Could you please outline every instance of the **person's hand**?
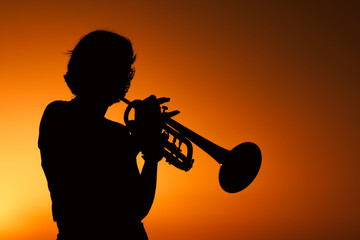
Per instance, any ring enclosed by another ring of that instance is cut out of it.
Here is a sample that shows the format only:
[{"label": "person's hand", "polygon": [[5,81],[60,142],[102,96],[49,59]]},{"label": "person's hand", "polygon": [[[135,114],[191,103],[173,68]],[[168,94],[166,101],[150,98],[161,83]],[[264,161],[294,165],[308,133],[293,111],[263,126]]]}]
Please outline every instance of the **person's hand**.
[{"label": "person's hand", "polygon": [[161,115],[161,110],[160,105],[171,100],[168,98],[156,98],[153,94],[151,96],[140,102],[136,104],[135,109],[135,121],[136,135],[145,161],[154,161],[156,162],[161,160],[163,156],[162,152],[163,150],[163,145],[161,137],[161,132],[163,128],[163,121]]}]

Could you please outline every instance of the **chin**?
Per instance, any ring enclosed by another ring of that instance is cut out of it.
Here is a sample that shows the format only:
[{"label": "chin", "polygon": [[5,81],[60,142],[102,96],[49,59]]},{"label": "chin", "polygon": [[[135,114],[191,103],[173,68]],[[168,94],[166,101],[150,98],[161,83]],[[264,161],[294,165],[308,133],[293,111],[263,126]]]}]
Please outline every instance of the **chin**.
[{"label": "chin", "polygon": [[109,106],[110,106],[116,103],[120,102],[122,97],[114,97],[116,98],[112,98],[108,100],[108,102]]},{"label": "chin", "polygon": [[117,103],[121,101],[120,97],[119,99],[115,99],[113,102],[113,104]]}]

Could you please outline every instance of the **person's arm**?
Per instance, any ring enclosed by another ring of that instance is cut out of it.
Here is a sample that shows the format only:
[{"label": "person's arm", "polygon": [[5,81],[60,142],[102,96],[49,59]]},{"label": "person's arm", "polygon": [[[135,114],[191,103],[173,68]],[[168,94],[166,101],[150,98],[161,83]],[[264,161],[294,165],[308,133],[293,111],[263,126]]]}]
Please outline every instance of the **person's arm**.
[{"label": "person's arm", "polygon": [[[64,126],[62,124],[63,111],[62,111],[64,103],[60,101],[56,101],[49,104],[45,110],[40,124],[39,133],[38,145],[41,155],[41,164],[48,183],[48,187],[50,191],[53,204],[59,201],[63,201],[66,197],[67,188],[71,184],[62,176],[66,175],[64,167],[62,163],[65,157],[67,146],[67,133]],[[53,218],[56,222],[59,215],[59,208],[53,208]]]},{"label": "person's arm", "polygon": [[145,161],[140,177],[140,197],[142,202],[141,205],[142,207],[139,213],[141,219],[145,218],[149,211],[153,203],[155,195],[157,178],[158,161],[162,160],[162,154],[163,148],[161,138],[161,133],[162,129],[160,105],[164,100],[158,100],[155,96],[151,96],[144,100],[140,105],[136,107],[135,111],[136,133],[138,142]]},{"label": "person's arm", "polygon": [[139,218],[142,219],[146,217],[150,210],[154,200],[156,188],[157,180],[157,176],[158,162],[144,157],[145,161],[140,177],[140,192],[141,190],[140,199],[142,201],[141,206],[142,206],[140,211],[139,212]]}]

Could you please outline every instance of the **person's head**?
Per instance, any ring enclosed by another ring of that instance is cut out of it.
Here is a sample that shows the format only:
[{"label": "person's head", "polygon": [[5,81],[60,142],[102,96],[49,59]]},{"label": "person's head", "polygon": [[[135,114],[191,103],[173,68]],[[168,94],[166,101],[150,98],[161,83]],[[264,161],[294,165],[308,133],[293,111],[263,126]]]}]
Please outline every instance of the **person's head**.
[{"label": "person's head", "polygon": [[131,42],[126,38],[115,33],[101,30],[97,30],[88,34],[82,38],[71,52],[71,57],[68,64],[68,70],[64,77],[67,84],[74,95],[83,98],[91,99],[97,101],[103,102],[109,105],[119,101],[127,92],[135,72],[133,65],[135,58]]}]

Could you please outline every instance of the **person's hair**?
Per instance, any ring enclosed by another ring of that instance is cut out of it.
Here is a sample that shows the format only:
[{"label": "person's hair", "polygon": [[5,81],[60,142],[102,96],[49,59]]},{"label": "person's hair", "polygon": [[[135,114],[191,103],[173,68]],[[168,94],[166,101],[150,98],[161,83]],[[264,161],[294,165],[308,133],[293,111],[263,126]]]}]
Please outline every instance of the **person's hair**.
[{"label": "person's hair", "polygon": [[[112,32],[102,30],[98,30],[90,33],[83,37],[78,43],[73,50],[69,52],[71,55],[68,65],[68,70],[64,77],[67,84],[73,94],[78,96],[89,90],[90,88],[95,89],[103,84],[107,84],[107,81],[123,81],[122,83],[124,94],[127,92],[134,75],[135,71],[133,64],[136,58],[130,40],[124,37]],[[114,76],[120,76],[122,79],[114,79]]]}]

